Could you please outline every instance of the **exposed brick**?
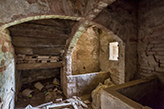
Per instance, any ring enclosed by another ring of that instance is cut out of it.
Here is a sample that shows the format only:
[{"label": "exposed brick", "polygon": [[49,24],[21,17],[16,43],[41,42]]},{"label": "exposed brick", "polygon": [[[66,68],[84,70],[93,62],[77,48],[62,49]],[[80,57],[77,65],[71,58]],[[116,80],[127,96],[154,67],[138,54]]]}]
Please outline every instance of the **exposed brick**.
[{"label": "exposed brick", "polygon": [[3,59],[2,58],[0,66],[4,66],[5,64],[5,60]]},{"label": "exposed brick", "polygon": [[4,46],[2,46],[2,52],[5,52],[3,53],[7,52],[7,48]]}]

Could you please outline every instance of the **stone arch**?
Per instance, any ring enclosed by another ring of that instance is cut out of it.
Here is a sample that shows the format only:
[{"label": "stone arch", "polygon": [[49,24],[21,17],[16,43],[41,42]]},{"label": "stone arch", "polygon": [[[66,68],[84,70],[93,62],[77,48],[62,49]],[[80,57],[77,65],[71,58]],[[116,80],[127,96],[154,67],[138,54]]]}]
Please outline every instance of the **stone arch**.
[{"label": "stone arch", "polygon": [[12,22],[4,24],[0,26],[0,29],[5,29],[11,26],[26,22],[34,20],[49,19],[53,18],[54,19],[58,19],[56,18],[61,19],[75,20],[78,21],[84,18],[80,17],[76,17],[61,15],[38,15],[40,16],[35,16],[23,18],[18,20],[16,20]]},{"label": "stone arch", "polygon": [[[68,48],[65,54],[65,60],[64,65],[65,63],[65,68],[63,69],[64,71],[64,75],[66,76],[65,80],[62,81],[66,82],[70,80],[75,81],[73,80],[72,71],[72,67],[71,69],[72,63],[72,58],[71,58],[74,48],[75,47],[78,40],[82,34],[89,24],[94,25],[99,28],[101,29],[110,35],[118,42],[119,42],[120,46],[121,46],[120,49],[121,54],[119,54],[119,57],[121,57],[122,62],[120,66],[121,66],[121,73],[119,69],[118,73],[119,72],[118,76],[119,80],[116,80],[115,77],[113,77],[113,81],[114,80],[116,84],[120,84],[125,82],[125,45],[124,43],[119,36],[116,35],[110,30],[100,24],[94,22],[90,22],[86,21],[82,23],[81,23],[77,26],[78,28],[76,32],[74,34],[71,40],[69,46],[68,44]],[[67,91],[65,91],[66,95],[72,95]],[[68,84],[66,87],[68,87],[69,90]],[[111,75],[112,76],[115,76],[113,75],[115,74]],[[112,69],[114,70],[116,69]],[[117,71],[113,71],[115,72]],[[65,82],[64,84],[66,84]]]},{"label": "stone arch", "polygon": [[[0,91],[1,89],[0,98],[1,104],[3,104],[3,107],[0,106],[1,108],[8,108],[9,104],[12,107],[14,107],[14,100],[15,96],[14,92],[16,87],[15,86],[15,64],[14,53],[14,49],[11,42],[12,41],[9,33],[7,29],[8,27],[22,23],[34,20],[49,19],[53,18],[54,19],[65,19],[78,21],[82,19],[82,17],[74,17],[62,15],[40,15],[38,16],[28,17],[13,21],[9,23],[4,24],[0,26],[0,44],[3,44],[1,45],[0,46],[0,53],[1,57],[5,57],[5,59],[4,58],[0,58],[0,73],[1,71],[0,76],[4,78],[1,83],[1,86]],[[7,82],[6,83],[5,78],[10,78],[6,80],[10,80],[11,81]],[[4,61],[4,59],[5,60],[5,64]],[[8,99],[4,99],[7,98],[9,98]],[[9,102],[8,100],[9,100],[11,101]]]},{"label": "stone arch", "polygon": [[[125,44],[121,38],[113,32],[104,26],[95,22],[91,22],[91,24],[96,26],[104,31],[112,37],[119,43],[119,58],[120,62],[119,60],[120,63],[118,69],[114,68],[110,70],[111,74],[110,75],[113,80],[116,84],[120,84],[125,83]],[[115,75],[118,75],[116,78]],[[114,74],[117,73],[119,74]],[[119,79],[116,79],[117,78]]]}]

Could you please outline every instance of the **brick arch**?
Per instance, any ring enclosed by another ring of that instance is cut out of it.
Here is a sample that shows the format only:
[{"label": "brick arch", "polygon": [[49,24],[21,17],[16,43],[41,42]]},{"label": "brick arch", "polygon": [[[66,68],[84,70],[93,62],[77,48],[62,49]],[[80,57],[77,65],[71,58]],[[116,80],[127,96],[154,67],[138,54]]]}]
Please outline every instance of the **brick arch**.
[{"label": "brick arch", "polygon": [[[65,54],[65,65],[67,65],[65,69],[66,76],[67,75],[72,75],[72,70],[71,68],[72,64],[71,66],[72,60],[71,58],[74,48],[75,47],[78,40],[82,34],[89,24],[94,25],[99,28],[103,30],[113,37],[116,41],[118,41],[121,45],[125,45],[121,38],[113,33],[112,31],[108,29],[104,26],[95,22],[91,22],[85,21],[84,22],[80,24],[79,22],[79,24],[76,30],[76,31],[71,39],[70,43],[69,43],[67,50]],[[123,79],[121,83],[124,83],[124,81]],[[121,75],[125,75],[124,73],[125,73],[124,71],[123,74]],[[124,47],[123,49],[125,49]]]},{"label": "brick arch", "polygon": [[[116,40],[119,44],[119,60],[122,60],[118,63],[120,63],[120,66],[118,66],[118,69],[122,69],[120,70],[115,69],[117,68],[113,68],[109,71],[111,72],[111,77],[116,84],[120,84],[125,83],[125,44],[121,38],[121,37],[117,35],[112,31],[104,26],[100,24],[95,22],[91,22],[92,25],[94,25],[104,31],[108,34],[115,39],[115,42]],[[117,79],[113,76],[117,75],[117,74],[115,74],[116,71],[118,74],[118,75],[117,78],[119,79]],[[113,71],[114,69],[114,72]]]},{"label": "brick arch", "polygon": [[[85,20],[82,22],[80,22],[75,26],[73,28],[76,32],[73,33],[69,40],[70,43],[67,46],[66,52],[65,53],[64,66],[62,76],[61,74],[62,79],[61,79],[63,83],[62,84],[63,89],[64,93],[67,97],[70,97],[74,95],[78,95],[77,91],[75,90],[80,90],[77,88],[79,87],[75,85],[73,89],[68,85],[73,84],[77,82],[79,82],[74,78],[77,78],[78,75],[72,75],[72,58],[71,58],[74,48],[75,47],[78,40],[87,27],[87,26],[91,24],[91,25],[95,25],[97,27],[101,29],[110,35],[117,41],[118,41],[121,46],[120,51],[121,49],[122,54],[119,55],[120,56],[122,55],[121,60],[123,60],[121,64],[122,71],[120,72],[119,73],[119,77],[118,75],[119,80],[115,80],[115,78],[114,77],[114,81],[116,81],[116,84],[120,84],[125,82],[125,45],[124,43],[119,36],[116,35],[110,30],[100,24],[90,21],[92,22],[87,21],[89,20]],[[112,75],[110,76],[112,76],[116,75],[114,74]]]},{"label": "brick arch", "polygon": [[13,21],[9,23],[4,24],[0,26],[0,29],[5,29],[11,26],[26,22],[34,20],[48,19],[52,19],[50,18],[55,19],[63,19],[74,20],[78,21],[84,19],[81,17],[76,17],[61,15],[38,15],[40,16],[35,16],[23,18],[18,20]]},{"label": "brick arch", "polygon": [[[61,3],[60,0],[55,0],[52,2],[55,2],[54,6],[52,6],[48,3],[48,5],[43,4],[45,3],[39,3],[44,7],[39,7],[42,9],[37,12],[33,12],[28,10],[26,6],[21,8],[24,10],[17,10],[17,7],[19,6],[15,6],[15,4],[10,3],[10,7],[15,7],[13,8],[17,11],[13,10],[12,11],[7,9],[8,7],[4,5],[5,8],[0,10],[3,14],[0,18],[0,38],[4,38],[4,42],[8,42],[10,42],[11,44],[10,39],[10,37],[9,37],[5,37],[8,36],[7,32],[4,30],[7,28],[14,25],[33,20],[46,19],[54,18],[75,20],[80,21],[74,26],[75,30],[76,31],[73,31],[69,41],[69,43],[66,49],[66,56],[64,64],[67,65],[67,68],[64,68],[63,74],[65,74],[63,83],[66,86],[61,86],[65,88],[65,89],[68,88],[68,90],[64,90],[64,94],[68,97],[72,97],[70,96],[75,95],[77,93],[72,90],[69,89],[71,88],[67,85],[67,81],[74,81],[73,79],[67,76],[67,75],[71,75],[71,70],[69,69],[71,65],[70,62],[69,58],[78,39],[89,23],[89,22],[99,14],[103,8],[110,4],[114,2],[116,0],[111,0],[105,1],[107,0],[99,0],[91,5],[95,4],[94,5],[94,6],[87,5],[90,7],[87,9],[81,10],[79,9],[83,9],[82,6],[84,4],[80,4],[80,5],[77,10],[76,8],[78,3],[74,3],[74,8],[70,8],[68,4],[67,0],[63,0]],[[8,64],[3,68],[2,69],[0,65],[0,75],[1,77],[5,77],[5,75],[9,76],[11,81],[6,81],[4,80],[0,82],[4,83],[3,87],[0,88],[1,92],[0,95],[0,107],[6,109],[9,107],[14,108],[14,99],[15,93],[14,95],[15,87],[15,78],[12,78],[16,76],[15,75],[14,55],[8,55],[11,57],[6,59],[6,61],[8,61],[12,60],[12,62],[10,63],[6,63]],[[26,4],[30,6],[37,5],[36,1],[33,3],[28,2],[30,4]],[[21,1],[23,3],[20,3],[23,7],[25,2],[26,3],[31,0],[24,0],[26,1]],[[46,10],[46,6],[47,6],[51,6],[50,8],[51,9]],[[10,15],[7,19],[6,15]],[[4,15],[3,11],[7,12]],[[1,39],[0,41],[0,45],[2,43]],[[77,12],[75,12],[71,10],[75,10]],[[3,53],[5,57],[6,54]],[[7,44],[4,46],[8,46]],[[11,67],[12,65],[12,68],[8,68]],[[21,2],[20,1],[16,1],[19,2]],[[90,2],[87,3],[90,4]],[[39,1],[41,0],[36,0]],[[8,10],[6,11],[3,10]],[[1,53],[1,48],[0,51]]]}]

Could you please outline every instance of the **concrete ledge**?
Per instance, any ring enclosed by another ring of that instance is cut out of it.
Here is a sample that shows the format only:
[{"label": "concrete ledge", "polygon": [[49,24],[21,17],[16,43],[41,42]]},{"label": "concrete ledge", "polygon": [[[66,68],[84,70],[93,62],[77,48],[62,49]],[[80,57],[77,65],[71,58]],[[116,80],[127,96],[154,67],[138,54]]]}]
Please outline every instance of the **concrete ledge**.
[{"label": "concrete ledge", "polygon": [[[139,92],[143,93],[141,92],[146,89],[144,88],[150,87],[151,83],[151,81],[153,81],[158,78],[156,77],[148,77],[150,78],[141,79],[129,82],[124,84],[118,85],[104,89],[102,90],[101,95],[101,108],[103,109],[107,109],[107,107],[110,107],[112,109],[120,109],[118,108],[125,109],[151,109],[150,107],[146,106],[144,106],[134,101],[120,93],[119,94],[119,90],[123,89],[126,90],[123,92],[129,93],[129,89],[132,89],[130,93],[134,93],[132,94],[136,97],[138,96],[142,96],[143,95]],[[128,88],[129,87],[128,91],[123,88]],[[142,90],[137,90],[135,89],[140,89],[142,86]],[[147,83],[150,83],[150,85],[148,84],[147,86]],[[146,92],[144,93],[148,93],[150,92]],[[135,92],[133,91],[134,89],[135,91]],[[141,95],[137,95],[139,94]],[[148,87],[145,87],[146,86]]]},{"label": "concrete ledge", "polygon": [[66,96],[69,97],[74,96],[72,95],[77,95],[79,96],[87,94],[90,94],[94,88],[95,89],[98,85],[98,84],[104,82],[104,80],[110,77],[110,73],[108,72],[93,72],[95,73],[90,73],[77,75],[73,75],[67,76],[67,92]]}]

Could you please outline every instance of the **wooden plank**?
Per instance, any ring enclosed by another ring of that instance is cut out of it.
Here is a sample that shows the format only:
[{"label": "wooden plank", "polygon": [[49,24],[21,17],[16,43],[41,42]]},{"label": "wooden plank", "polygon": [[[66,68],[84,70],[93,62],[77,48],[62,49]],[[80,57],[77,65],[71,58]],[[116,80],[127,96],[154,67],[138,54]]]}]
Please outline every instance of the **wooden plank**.
[{"label": "wooden plank", "polygon": [[62,50],[64,50],[64,48],[63,47],[55,48],[29,48],[19,47],[15,47],[15,50],[16,54],[21,54],[34,55],[32,54],[37,55],[56,55],[54,56],[59,55],[60,55]]},{"label": "wooden plank", "polygon": [[16,67],[17,70],[27,70],[40,69],[54,68],[62,67],[62,61],[58,62],[54,62],[48,63],[37,63],[23,64],[17,64]]},{"label": "wooden plank", "polygon": [[32,55],[33,53],[33,49],[31,48],[21,48],[15,47],[15,50],[16,54],[25,54]]},{"label": "wooden plank", "polygon": [[35,23],[31,23],[27,22],[28,23],[24,23],[11,28],[10,29],[10,30],[25,29],[35,29],[47,31],[61,31],[62,32],[64,30],[69,30],[70,28],[70,27],[63,23],[64,24],[61,24],[65,26],[63,28],[60,23],[60,26],[54,26],[46,25],[38,24],[34,22]]},{"label": "wooden plank", "polygon": [[34,54],[43,55],[51,55],[62,54],[59,52],[62,52],[60,51],[65,49],[63,48],[34,48],[33,50]]},{"label": "wooden plank", "polygon": [[46,38],[66,38],[64,37],[68,38],[69,36],[70,35],[63,32],[48,31],[40,30],[24,29],[20,30],[22,29],[12,29],[11,31],[10,29],[11,36],[22,36],[31,37]]},{"label": "wooden plank", "polygon": [[66,43],[66,40],[60,39],[62,40],[57,40],[47,39],[43,39],[33,38],[29,38],[25,37],[27,38],[23,37],[13,37],[13,41],[12,42],[14,46],[19,47],[57,47],[63,45],[67,44]]}]

